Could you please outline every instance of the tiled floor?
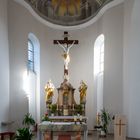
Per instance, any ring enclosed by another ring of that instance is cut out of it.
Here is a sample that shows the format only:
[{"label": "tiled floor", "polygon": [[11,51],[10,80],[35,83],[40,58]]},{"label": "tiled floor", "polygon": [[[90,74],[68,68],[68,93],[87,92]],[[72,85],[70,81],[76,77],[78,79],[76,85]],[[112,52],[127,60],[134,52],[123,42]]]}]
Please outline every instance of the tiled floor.
[{"label": "tiled floor", "polygon": [[[88,135],[88,140],[114,140],[114,139],[113,135],[109,135],[105,138],[101,138],[97,135],[98,134],[94,132],[93,134]],[[125,140],[140,140],[140,139],[136,139],[128,138]],[[58,140],[58,136],[54,136],[53,139],[54,140]],[[72,136],[71,140],[75,140],[74,136],[73,138]],[[37,139],[36,138],[36,140],[37,140]],[[82,138],[82,140],[83,140],[83,139]]]},{"label": "tiled floor", "polygon": [[[90,135],[89,137],[88,135],[88,140],[114,140],[114,139],[113,135],[109,135],[105,138],[100,138],[95,135]],[[140,139],[136,139],[128,138],[125,140],[140,140]]]},{"label": "tiled floor", "polygon": [[[99,138],[96,136],[90,136],[92,135],[88,136],[88,140],[114,140],[114,137],[112,136],[108,136],[105,138]],[[140,140],[140,139],[136,139],[128,138],[125,140]],[[54,140],[58,140],[58,138],[56,137],[54,137]],[[73,140],[75,140],[75,138],[70,139]],[[83,139],[82,138],[82,140],[83,140]]]},{"label": "tiled floor", "polygon": [[[114,140],[114,138],[113,134],[106,135],[108,136],[106,138],[102,138],[98,136],[100,135],[95,132],[97,131],[94,132],[90,135],[88,135],[88,140]],[[127,139],[125,140],[140,140],[140,139],[139,139],[125,138]]]},{"label": "tiled floor", "polygon": [[[88,135],[88,139],[86,140],[114,140],[114,139],[113,135],[109,135],[105,138],[100,138],[97,134],[96,132],[92,132]],[[58,140],[58,136],[54,135],[56,136],[53,136],[53,140]],[[140,140],[140,139],[128,138],[125,140]],[[75,136],[74,138],[72,135],[71,140],[75,140]],[[9,137],[5,137],[5,140],[9,140]],[[34,139],[32,140],[40,140],[34,137]],[[82,139],[80,140],[83,140],[83,136]],[[44,140],[43,137],[42,140]],[[1,140],[1,137],[0,139]]]}]

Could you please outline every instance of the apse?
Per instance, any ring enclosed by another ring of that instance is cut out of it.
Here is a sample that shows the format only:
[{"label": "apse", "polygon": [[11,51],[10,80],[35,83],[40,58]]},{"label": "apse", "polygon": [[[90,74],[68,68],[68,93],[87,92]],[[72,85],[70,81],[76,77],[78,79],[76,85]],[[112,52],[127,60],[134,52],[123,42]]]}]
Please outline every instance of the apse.
[{"label": "apse", "polygon": [[99,11],[107,4],[114,0],[23,0],[26,2],[30,5],[37,14],[46,20],[47,20],[55,24],[67,26],[77,25],[82,23],[86,22],[91,19],[98,14]]}]

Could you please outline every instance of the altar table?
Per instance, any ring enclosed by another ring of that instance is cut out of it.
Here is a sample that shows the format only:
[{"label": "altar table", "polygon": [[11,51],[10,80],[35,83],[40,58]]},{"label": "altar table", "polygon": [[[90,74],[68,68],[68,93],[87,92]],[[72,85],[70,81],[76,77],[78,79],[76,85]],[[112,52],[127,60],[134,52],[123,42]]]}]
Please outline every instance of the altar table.
[{"label": "altar table", "polygon": [[42,134],[46,132],[50,132],[51,134],[51,140],[53,140],[53,132],[84,132],[84,140],[87,140],[87,132],[88,134],[87,124],[83,122],[81,124],[79,123],[75,124],[74,122],[47,122],[45,121],[39,124],[39,139],[42,140]]},{"label": "altar table", "polygon": [[[54,122],[74,122],[74,116],[49,116],[49,119]],[[81,116],[81,121],[86,123],[88,119],[86,116]],[[75,117],[77,118],[75,119],[80,120],[80,115]]]}]

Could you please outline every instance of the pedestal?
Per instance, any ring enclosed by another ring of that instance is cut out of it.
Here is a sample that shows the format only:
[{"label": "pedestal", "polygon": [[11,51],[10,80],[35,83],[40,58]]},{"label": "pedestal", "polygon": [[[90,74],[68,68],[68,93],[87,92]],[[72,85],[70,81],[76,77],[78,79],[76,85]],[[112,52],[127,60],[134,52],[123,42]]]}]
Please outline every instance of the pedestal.
[{"label": "pedestal", "polygon": [[126,140],[126,117],[123,115],[117,115],[115,116],[114,125],[114,140]]}]

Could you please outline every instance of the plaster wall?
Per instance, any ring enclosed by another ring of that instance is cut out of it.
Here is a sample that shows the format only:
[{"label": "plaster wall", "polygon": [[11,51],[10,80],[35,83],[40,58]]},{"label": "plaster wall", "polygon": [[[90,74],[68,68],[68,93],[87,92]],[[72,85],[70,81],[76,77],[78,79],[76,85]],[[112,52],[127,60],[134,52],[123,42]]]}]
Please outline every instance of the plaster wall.
[{"label": "plaster wall", "polygon": [[6,128],[2,126],[1,127],[1,122],[5,122],[9,121],[9,48],[8,37],[8,33],[7,16],[7,0],[0,0],[0,131],[4,131]]},{"label": "plaster wall", "polygon": [[[120,5],[114,9],[112,8],[105,13],[101,19],[101,20],[84,29],[69,31],[70,39],[79,39],[79,45],[73,47],[70,51],[71,61],[69,66],[70,82],[76,90],[75,95],[76,102],[79,103],[79,95],[78,88],[82,79],[87,83],[88,87],[87,99],[86,110],[86,114],[88,118],[88,128],[93,129],[95,124],[96,118],[96,94],[94,93],[93,66],[93,56],[94,44],[96,39],[101,33],[105,34],[106,41],[105,54],[105,81],[103,82],[110,82],[107,84],[105,83],[104,88],[105,97],[104,102],[105,108],[107,108],[111,111],[116,110],[112,113],[121,112],[121,107],[122,102],[120,100],[122,97],[122,80],[121,76],[122,68],[122,39],[121,37],[122,33],[122,11],[123,7]],[[44,85],[51,79],[57,89],[63,81],[63,61],[62,56],[63,50],[59,47],[53,44],[53,39],[62,39],[63,31],[50,28],[41,23],[32,16],[29,11],[17,3],[13,1],[9,1],[9,30],[10,52],[10,109],[11,119],[17,121],[18,124],[22,119],[25,113],[28,112],[28,100],[24,91],[23,90],[23,74],[26,70],[27,62],[27,44],[28,34],[31,32],[36,35],[40,43],[40,93],[38,93],[40,97],[40,113],[42,117],[46,110],[45,101]],[[55,90],[54,103],[57,99],[57,90]],[[117,17],[121,22],[121,23],[117,22]],[[110,62],[110,61],[114,55],[114,60]],[[120,101],[119,106],[117,103]],[[110,17],[113,20],[109,20]],[[118,42],[120,43],[118,48]],[[116,79],[114,82],[114,77]],[[112,98],[115,100],[110,100]]]},{"label": "plaster wall", "polygon": [[140,93],[139,95],[140,87],[140,77],[139,73],[140,69],[140,60],[139,62],[140,56],[140,38],[139,40],[140,32],[140,27],[139,29],[140,21],[140,17],[139,12],[140,6],[140,2],[139,0],[135,0],[131,1],[130,0],[126,0],[124,4],[124,41],[123,60],[124,58],[123,65],[123,85],[124,83],[123,92],[123,105],[124,105],[123,109],[124,113],[127,117],[127,124],[128,122],[127,129],[128,135],[129,137],[140,138],[139,128],[140,124],[139,118],[140,118],[139,106],[140,98]]}]

